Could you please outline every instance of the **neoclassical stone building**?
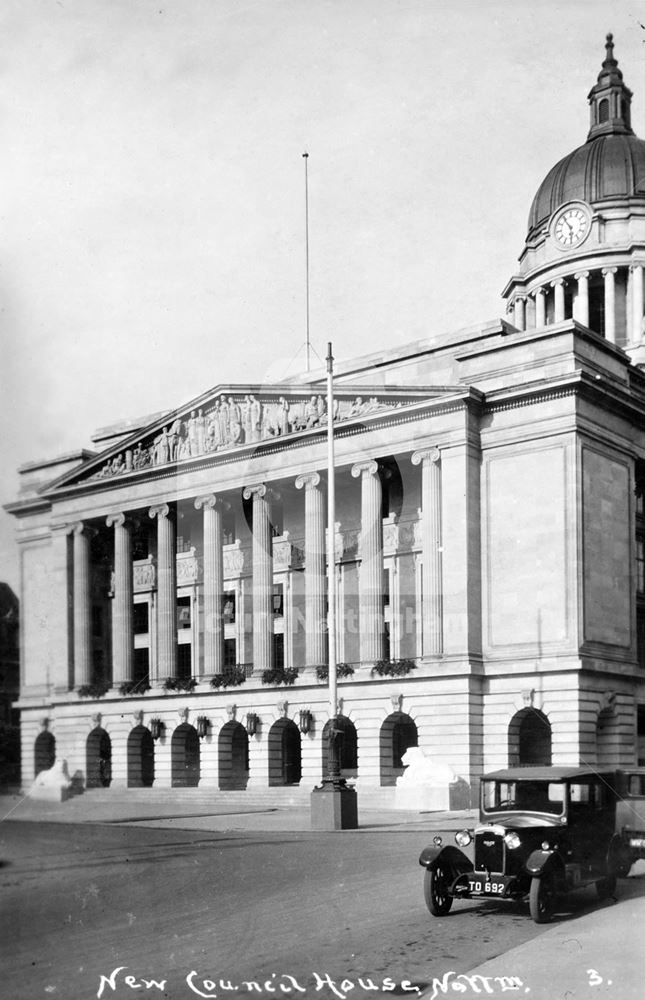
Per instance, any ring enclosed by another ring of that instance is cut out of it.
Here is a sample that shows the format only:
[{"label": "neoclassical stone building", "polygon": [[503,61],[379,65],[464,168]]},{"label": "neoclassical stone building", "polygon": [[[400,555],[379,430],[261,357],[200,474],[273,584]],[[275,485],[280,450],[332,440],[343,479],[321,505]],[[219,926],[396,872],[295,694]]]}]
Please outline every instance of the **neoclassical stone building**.
[{"label": "neoclassical stone building", "polygon": [[[633,764],[645,729],[645,506],[645,363],[643,269],[645,262],[645,143],[632,132],[630,98],[608,37],[602,70],[588,98],[592,117],[588,139],[549,171],[533,202],[519,272],[507,283],[507,319],[387,349],[336,367],[334,392],[336,645],[343,770],[363,788],[392,786],[407,746],[418,745],[472,787],[483,770],[514,763]],[[243,788],[298,784],[309,792],[325,770],[328,725],[326,544],[327,408],[324,370],[272,385],[219,385],[177,410],[101,431],[93,439],[97,449],[21,468],[22,492],[7,508],[16,518],[22,565],[22,765],[25,784],[58,756],[89,785]]]}]

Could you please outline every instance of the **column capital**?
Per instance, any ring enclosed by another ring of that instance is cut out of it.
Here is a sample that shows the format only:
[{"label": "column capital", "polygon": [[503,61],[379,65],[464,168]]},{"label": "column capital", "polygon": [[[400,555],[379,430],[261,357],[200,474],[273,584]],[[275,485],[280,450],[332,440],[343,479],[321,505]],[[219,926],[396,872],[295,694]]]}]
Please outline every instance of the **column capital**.
[{"label": "column capital", "polygon": [[267,493],[267,488],[266,484],[261,483],[243,487],[243,499],[248,500],[256,496],[263,499]]},{"label": "column capital", "polygon": [[308,489],[312,489],[318,486],[321,482],[321,478],[318,472],[312,472],[299,475],[295,481],[295,485],[298,490],[304,487]]},{"label": "column capital", "polygon": [[565,282],[565,278],[559,278],[550,282],[551,287],[555,288],[558,287],[563,286]]},{"label": "column capital", "polygon": [[226,511],[230,509],[230,504],[218,495],[211,493],[194,499],[194,505],[195,509],[199,510],[203,508],[217,510],[221,512]]},{"label": "column capital", "polygon": [[90,538],[95,536],[98,532],[97,529],[82,521],[72,523],[69,527],[69,531],[76,536],[85,535]]},{"label": "column capital", "polygon": [[513,298],[512,303],[521,302],[525,303],[528,296],[524,293],[517,293]]},{"label": "column capital", "polygon": [[420,450],[413,453],[411,457],[411,461],[413,465],[418,465],[422,463],[430,462],[434,464],[439,464],[441,457],[441,451],[437,446]]},{"label": "column capital", "polygon": [[378,473],[378,463],[374,460],[366,460],[368,461],[359,462],[353,465],[351,469],[351,473],[352,477],[357,478],[363,474],[374,476]]},{"label": "column capital", "polygon": [[154,505],[148,510],[149,517],[153,519],[157,517],[160,519],[169,517],[170,513],[170,506],[166,503],[161,503],[163,504]]},{"label": "column capital", "polygon": [[589,279],[590,273],[587,269],[586,271],[581,271],[574,273],[574,277],[577,281]]},{"label": "column capital", "polygon": [[642,271],[644,266],[644,262],[638,262],[638,261],[630,264],[629,268],[632,273],[634,273],[638,270]]},{"label": "column capital", "polygon": [[124,527],[132,525],[133,521],[125,512],[115,512],[106,516],[106,527]]},{"label": "column capital", "polygon": [[545,295],[546,293],[546,288],[542,286],[540,286],[535,289],[531,293],[536,300],[538,296],[539,295]]},{"label": "column capital", "polygon": [[602,276],[612,275],[617,274],[618,268],[614,266],[609,267],[605,267],[601,269]]}]

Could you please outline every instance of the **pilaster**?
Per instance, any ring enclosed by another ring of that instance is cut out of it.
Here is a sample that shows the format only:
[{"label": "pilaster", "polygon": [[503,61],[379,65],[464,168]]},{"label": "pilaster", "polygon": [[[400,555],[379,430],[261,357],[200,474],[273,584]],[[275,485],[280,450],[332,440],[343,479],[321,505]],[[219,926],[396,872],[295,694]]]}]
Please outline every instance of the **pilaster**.
[{"label": "pilaster", "polygon": [[92,683],[92,607],[91,584],[91,538],[96,531],[79,521],[73,528],[73,562],[74,566],[73,581],[74,625],[74,686],[78,687]]},{"label": "pilaster", "polygon": [[442,600],[443,596],[441,538],[441,454],[438,447],[413,453],[411,461],[415,465],[421,465],[422,473],[422,515],[423,561],[422,577],[423,593],[422,611],[423,619],[423,656],[439,656],[443,651]]}]

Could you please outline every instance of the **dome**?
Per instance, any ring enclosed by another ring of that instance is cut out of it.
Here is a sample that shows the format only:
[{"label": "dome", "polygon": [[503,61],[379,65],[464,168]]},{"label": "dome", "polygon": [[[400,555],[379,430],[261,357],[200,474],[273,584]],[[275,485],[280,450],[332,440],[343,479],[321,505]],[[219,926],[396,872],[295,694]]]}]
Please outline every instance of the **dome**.
[{"label": "dome", "polygon": [[538,225],[543,225],[560,206],[570,201],[579,200],[594,205],[604,200],[627,199],[645,199],[645,142],[634,135],[631,126],[631,92],[623,82],[623,75],[613,54],[613,36],[608,33],[606,41],[606,56],[596,82],[588,96],[591,114],[591,125],[586,142],[561,160],[551,169],[537,191],[530,212],[528,225],[529,235]]},{"label": "dome", "polygon": [[645,142],[632,134],[610,134],[595,136],[566,156],[550,170],[537,191],[530,210],[528,226],[530,232],[537,226],[546,222],[559,206],[570,201],[579,200],[594,204],[605,199],[628,198],[645,198]]}]

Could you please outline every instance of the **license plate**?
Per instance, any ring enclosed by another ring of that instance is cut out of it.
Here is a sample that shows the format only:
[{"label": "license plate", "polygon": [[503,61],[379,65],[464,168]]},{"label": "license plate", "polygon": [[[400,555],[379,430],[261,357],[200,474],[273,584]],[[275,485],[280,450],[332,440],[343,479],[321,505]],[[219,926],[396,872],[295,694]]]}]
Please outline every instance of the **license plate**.
[{"label": "license plate", "polygon": [[484,895],[503,895],[505,888],[505,882],[501,881],[497,881],[474,880],[469,880],[469,891],[471,894]]}]

